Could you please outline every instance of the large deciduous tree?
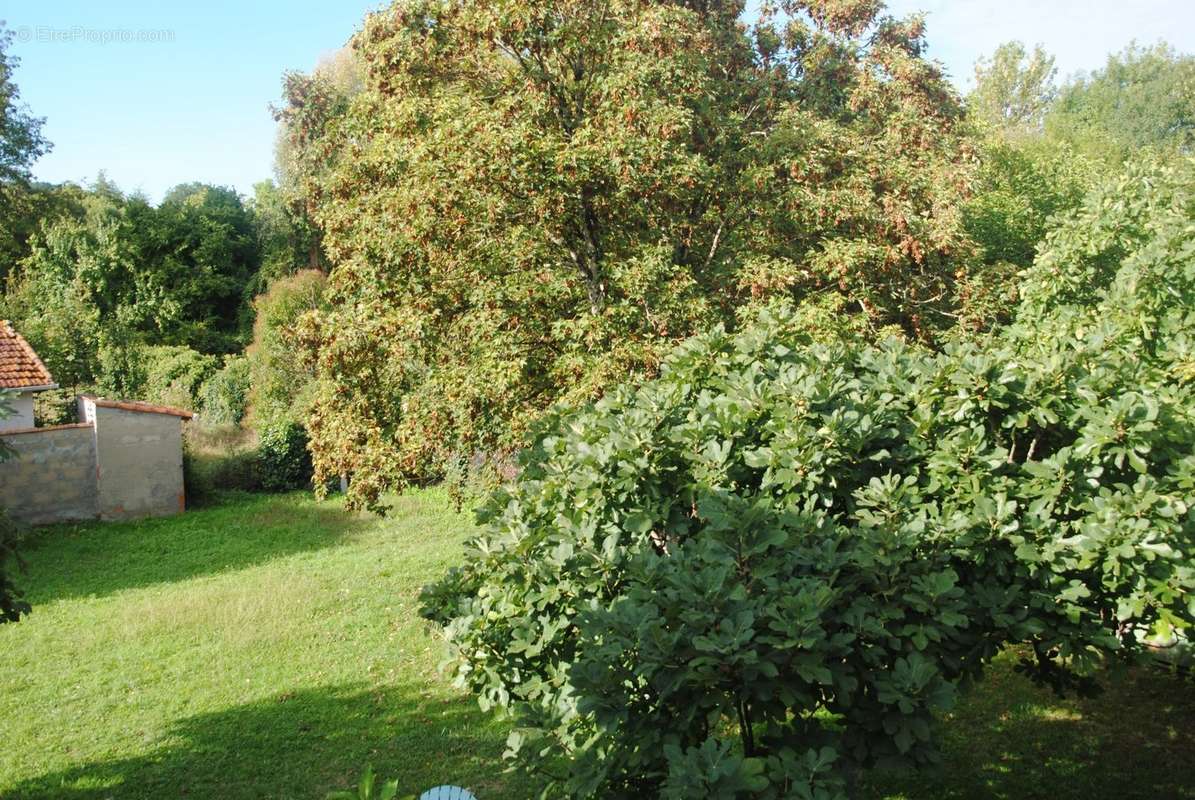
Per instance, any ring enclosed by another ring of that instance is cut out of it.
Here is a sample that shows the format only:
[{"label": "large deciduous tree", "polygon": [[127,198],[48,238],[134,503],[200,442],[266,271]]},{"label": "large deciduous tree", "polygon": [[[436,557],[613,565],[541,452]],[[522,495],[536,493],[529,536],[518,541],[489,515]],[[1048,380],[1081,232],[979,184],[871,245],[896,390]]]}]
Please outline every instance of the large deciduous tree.
[{"label": "large deciduous tree", "polygon": [[[146,308],[146,325],[162,343],[185,344],[205,353],[233,353],[246,345],[251,321],[252,280],[257,271],[259,253],[252,218],[234,189],[189,182],[172,189],[158,206],[129,233],[151,232],[141,242],[139,300]],[[145,206],[133,205],[144,212]]]},{"label": "large deciduous tree", "polygon": [[332,262],[328,311],[311,317],[305,333],[325,379],[310,424],[320,474],[354,474],[354,499],[368,501],[411,475],[435,474],[449,456],[509,449],[552,402],[588,400],[618,381],[651,376],[671,343],[715,321],[731,322],[740,307],[774,298],[839,293],[875,327],[892,324],[926,340],[950,320],[962,293],[970,244],[960,230],[958,208],[969,177],[970,154],[959,132],[961,104],[923,53],[922,22],[882,17],[878,1],[779,2],[748,30],[741,22],[742,2],[659,0],[402,0],[369,18],[352,45],[364,72],[364,89],[346,93],[322,76],[288,78],[283,139],[297,184]]},{"label": "large deciduous tree", "polygon": [[25,221],[29,218],[32,201],[29,195],[30,167],[35,160],[49,150],[50,145],[41,132],[43,120],[33,116],[21,102],[19,90],[13,79],[13,74],[20,61],[10,53],[13,35],[0,20],[0,279],[5,276],[15,260],[23,255],[29,231]]},{"label": "large deciduous tree", "polygon": [[13,79],[13,72],[20,61],[9,53],[13,36],[0,22],[0,184],[28,181],[31,164],[49,149],[49,145],[41,133],[42,119],[34,117],[20,101],[20,92]]},{"label": "large deciduous tree", "polygon": [[254,279],[254,292],[264,292],[272,281],[291,275],[305,267],[323,271],[324,267],[316,233],[303,214],[297,214],[291,204],[287,192],[273,181],[263,181],[254,185],[254,194],[250,206],[259,255],[260,267]]}]

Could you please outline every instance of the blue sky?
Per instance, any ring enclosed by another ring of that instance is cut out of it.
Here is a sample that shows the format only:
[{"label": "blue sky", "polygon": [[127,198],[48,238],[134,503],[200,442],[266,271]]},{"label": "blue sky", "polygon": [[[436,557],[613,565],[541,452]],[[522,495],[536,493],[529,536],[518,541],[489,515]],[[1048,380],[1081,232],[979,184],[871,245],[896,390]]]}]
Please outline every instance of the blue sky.
[{"label": "blue sky", "polygon": [[[267,107],[279,97],[281,74],[288,69],[310,70],[320,58],[343,46],[375,2],[291,0],[217,0],[203,3],[6,0],[2,16],[19,37],[12,50],[22,61],[15,78],[28,105],[47,120],[45,131],[55,149],[34,166],[35,177],[49,181],[90,181],[101,169],[124,190],[141,190],[155,201],[174,184],[193,180],[232,186],[248,194],[253,183],[271,177],[274,124]],[[942,61],[962,89],[969,82],[974,61],[1010,38],[1043,45],[1056,56],[1062,73],[1099,68],[1109,51],[1121,49],[1132,40],[1150,44],[1164,38],[1181,51],[1195,52],[1195,0],[888,0],[893,13],[927,12],[931,55]],[[141,38],[149,41],[111,40],[114,36]]]}]

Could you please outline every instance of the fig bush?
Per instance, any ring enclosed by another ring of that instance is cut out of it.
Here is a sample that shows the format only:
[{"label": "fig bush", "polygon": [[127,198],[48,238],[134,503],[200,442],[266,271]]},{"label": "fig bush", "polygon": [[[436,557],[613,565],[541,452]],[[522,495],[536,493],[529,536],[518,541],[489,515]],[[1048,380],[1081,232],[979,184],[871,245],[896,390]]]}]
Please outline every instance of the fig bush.
[{"label": "fig bush", "polygon": [[931,350],[898,339],[872,342],[838,316],[777,304],[734,333],[718,327],[679,346],[653,382],[616,389],[590,408],[555,410],[522,458],[519,478],[492,496],[480,514],[486,526],[463,565],[424,591],[424,615],[442,625],[454,651],[455,676],[487,705],[509,708],[519,720],[508,755],[546,776],[545,797],[832,798],[847,796],[861,769],[892,762],[934,762],[934,721],[1003,646],[1027,643],[1024,670],[1060,691],[1085,690],[1101,660],[1138,653],[1144,633],[1189,629],[1195,617],[1195,392],[1195,168],[1185,163],[1134,171],[1095,193],[1071,219],[1059,225],[1023,281],[1016,322],[996,333]]}]

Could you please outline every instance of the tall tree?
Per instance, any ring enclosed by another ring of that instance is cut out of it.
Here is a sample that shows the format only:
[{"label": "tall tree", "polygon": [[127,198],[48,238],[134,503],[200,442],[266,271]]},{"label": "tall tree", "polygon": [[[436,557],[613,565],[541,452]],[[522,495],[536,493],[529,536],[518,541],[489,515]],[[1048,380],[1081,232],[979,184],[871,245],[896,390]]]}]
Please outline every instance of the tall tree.
[{"label": "tall tree", "polygon": [[28,181],[32,162],[49,150],[49,144],[42,135],[41,130],[44,119],[34,117],[20,101],[19,90],[13,79],[13,74],[20,61],[9,52],[14,34],[0,23],[0,183],[8,184]]},{"label": "tall tree", "polygon": [[739,307],[773,298],[838,293],[874,326],[897,324],[915,336],[931,339],[955,304],[970,244],[959,228],[958,205],[969,175],[969,157],[960,132],[961,104],[924,52],[922,22],[882,16],[879,2],[787,1],[767,10],[750,31],[740,23],[744,3],[730,0],[400,1],[369,18],[352,44],[365,72],[364,91],[347,96],[319,76],[289,78],[283,119],[299,187],[333,264],[328,311],[310,318],[306,336],[322,367],[324,392],[311,419],[317,463],[324,476],[353,472],[355,497],[366,500],[410,475],[434,474],[450,455],[511,448],[549,404],[594,398],[616,381],[653,374],[670,343],[715,320],[732,320]]},{"label": "tall tree", "polygon": [[1077,206],[1086,188],[1087,161],[1076,154],[1073,147],[1044,137],[1044,122],[1058,96],[1054,58],[1037,45],[1030,53],[1021,42],[1013,41],[1000,45],[991,56],[980,59],[975,66],[975,87],[967,97],[968,116],[977,128],[980,160],[973,194],[964,207],[965,227],[981,248],[985,265],[1002,268],[993,286],[1004,298],[1004,310],[1009,310],[1016,296],[1006,291],[1015,284],[1010,275],[1032,264],[1036,248],[1044,237],[1050,216]]},{"label": "tall tree", "polygon": [[[144,222],[134,224],[131,236],[144,229],[152,233],[142,241],[142,281],[138,288],[144,311],[148,313],[144,326],[156,330],[163,343],[184,344],[206,353],[226,353],[238,351],[247,343],[251,324],[251,285],[258,268],[258,247],[252,218],[234,189],[191,182],[171,189],[156,210],[134,202],[130,207],[144,216]],[[156,308],[144,302],[152,298],[161,298]]]},{"label": "tall tree", "polygon": [[49,150],[50,146],[42,134],[43,119],[32,116],[27,107],[21,103],[19,90],[12,77],[20,61],[10,53],[13,35],[0,20],[0,279],[5,276],[15,261],[24,254],[29,227],[25,222],[30,216],[29,180],[30,168],[34,161]]},{"label": "tall tree", "polygon": [[1057,70],[1053,56],[1047,54],[1039,44],[1030,54],[1021,42],[1014,41],[1000,45],[991,57],[979,60],[975,68],[975,87],[967,99],[972,115],[995,130],[1003,132],[1039,132],[1057,95],[1055,80]]},{"label": "tall tree", "polygon": [[363,65],[353,48],[345,47],[324,59],[310,75],[297,72],[287,72],[283,79],[284,104],[273,109],[276,120],[280,123],[275,150],[275,170],[278,180],[278,198],[282,202],[305,247],[307,269],[326,272],[327,266],[320,228],[311,223],[319,200],[308,192],[329,169],[328,154],[315,145],[322,137],[330,120],[345,113],[349,101],[364,89]]}]

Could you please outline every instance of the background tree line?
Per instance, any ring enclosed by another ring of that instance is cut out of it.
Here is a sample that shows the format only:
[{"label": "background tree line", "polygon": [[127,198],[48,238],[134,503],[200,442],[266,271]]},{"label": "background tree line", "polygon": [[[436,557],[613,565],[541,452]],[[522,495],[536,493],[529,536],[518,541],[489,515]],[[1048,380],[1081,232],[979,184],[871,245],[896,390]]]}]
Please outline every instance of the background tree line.
[{"label": "background tree line", "polygon": [[[59,213],[41,219],[24,244],[28,252],[8,267],[4,309],[38,350],[60,384],[73,391],[93,387],[114,395],[138,396],[154,378],[155,360],[145,348],[168,348],[175,360],[189,353],[215,363],[243,352],[251,339],[254,297],[265,291],[271,280],[296,271],[297,236],[278,225],[290,220],[277,204],[273,183],[259,184],[257,196],[247,203],[231,189],[192,183],[173,188],[156,207],[140,196],[126,196],[102,177],[86,189],[71,185],[33,189],[58,198]],[[190,404],[200,396],[189,390],[175,400]]]},{"label": "background tree line", "polygon": [[195,471],[197,454],[232,448],[237,454],[211,480],[240,488],[308,486],[310,471],[299,401],[312,377],[287,334],[298,316],[320,302],[326,267],[318,237],[285,187],[268,180],[255,186],[252,198],[228,188],[197,183],[177,185],[155,204],[138,194],[125,194],[101,173],[92,185],[38,183],[31,179],[30,165],[51,146],[41,134],[42,122],[23,105],[11,74],[18,63],[9,53],[11,33],[0,33],[0,96],[2,100],[0,198],[4,212],[0,220],[0,312],[32,343],[62,388],[38,395],[38,424],[73,421],[75,395],[87,391],[178,406],[199,411],[202,421],[188,441],[188,470],[197,500],[211,481]]},{"label": "background tree line", "polygon": [[[315,234],[294,209],[287,192],[272,181],[258,183],[249,199],[228,188],[195,183],[176,185],[155,205],[139,194],[125,194],[102,173],[90,186],[42,184],[31,179],[31,165],[52,146],[42,135],[43,121],[22,104],[12,73],[19,62],[10,55],[11,32],[1,31],[0,42],[0,279],[4,282],[0,310],[31,341],[59,383],[71,393],[91,388],[115,395],[173,401],[197,408],[205,405],[200,387],[224,363],[234,360],[252,343],[256,299],[275,282],[305,268],[326,270]],[[244,405],[216,414],[239,422]],[[45,421],[53,421],[54,408],[45,407]]]}]

